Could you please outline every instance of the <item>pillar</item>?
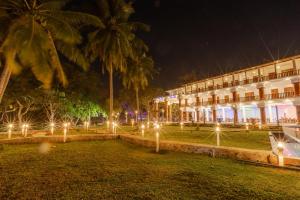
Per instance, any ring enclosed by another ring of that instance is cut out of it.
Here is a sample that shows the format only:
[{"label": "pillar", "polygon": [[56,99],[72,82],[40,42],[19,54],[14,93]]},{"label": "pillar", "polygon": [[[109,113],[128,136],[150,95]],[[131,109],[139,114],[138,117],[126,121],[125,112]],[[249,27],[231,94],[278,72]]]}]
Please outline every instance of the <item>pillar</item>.
[{"label": "pillar", "polygon": [[214,123],[218,121],[217,120],[216,108],[212,108],[213,121]]},{"label": "pillar", "polygon": [[183,111],[184,110],[180,109],[180,122],[183,122]]},{"label": "pillar", "polygon": [[186,122],[189,122],[189,112],[188,111],[184,112],[186,113]]},{"label": "pillar", "polygon": [[172,122],[173,122],[172,115],[172,104],[170,104],[169,107],[169,121]]},{"label": "pillar", "polygon": [[165,110],[164,108],[165,112],[165,121],[168,122],[169,120],[169,107],[168,102],[169,101],[165,100]]},{"label": "pillar", "polygon": [[257,88],[259,91],[259,96],[260,100],[264,100],[265,98],[265,89],[263,84],[261,83],[260,82],[257,86]]},{"label": "pillar", "polygon": [[200,122],[200,112],[197,108],[196,113],[196,118],[197,118],[196,122]]},{"label": "pillar", "polygon": [[261,122],[262,124],[266,124],[266,116],[265,107],[260,107],[260,112]]},{"label": "pillar", "polygon": [[295,82],[293,83],[294,85],[295,96],[300,96],[300,82]]},{"label": "pillar", "polygon": [[238,109],[235,105],[234,107],[232,107],[234,115],[234,125],[237,125],[238,123]]}]

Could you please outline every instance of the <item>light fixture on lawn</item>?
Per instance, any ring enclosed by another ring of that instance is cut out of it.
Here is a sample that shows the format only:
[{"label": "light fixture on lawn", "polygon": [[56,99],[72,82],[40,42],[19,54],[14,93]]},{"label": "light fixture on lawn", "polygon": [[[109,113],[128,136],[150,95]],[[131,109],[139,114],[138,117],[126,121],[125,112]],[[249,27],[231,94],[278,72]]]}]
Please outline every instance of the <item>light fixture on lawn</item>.
[{"label": "light fixture on lawn", "polygon": [[217,146],[220,146],[220,133],[221,131],[220,126],[217,125],[215,130],[217,139]]},{"label": "light fixture on lawn", "polygon": [[52,136],[54,133],[54,131],[55,123],[51,122],[53,123],[50,123],[50,130]]},{"label": "light fixture on lawn", "polygon": [[157,122],[154,127],[155,131],[156,139],[156,153],[160,152],[159,151],[160,136],[160,131],[159,133],[160,127],[160,126]]},{"label": "light fixture on lawn", "polygon": [[144,137],[145,127],[144,123],[143,125],[142,123],[141,128],[142,137]]},{"label": "light fixture on lawn", "polygon": [[70,125],[68,123],[64,123],[63,126],[64,129],[63,130],[64,135],[63,140],[64,144],[66,142],[67,138],[68,126]]},{"label": "light fixture on lawn", "polygon": [[9,124],[8,127],[8,139],[11,139],[12,135],[13,124]]},{"label": "light fixture on lawn", "polygon": [[180,127],[182,131],[183,129],[184,123],[182,122],[180,122]]},{"label": "light fixture on lawn", "polygon": [[284,143],[281,141],[280,140],[277,144],[278,159],[278,165],[280,166],[284,166],[284,154],[283,156],[284,148]]}]

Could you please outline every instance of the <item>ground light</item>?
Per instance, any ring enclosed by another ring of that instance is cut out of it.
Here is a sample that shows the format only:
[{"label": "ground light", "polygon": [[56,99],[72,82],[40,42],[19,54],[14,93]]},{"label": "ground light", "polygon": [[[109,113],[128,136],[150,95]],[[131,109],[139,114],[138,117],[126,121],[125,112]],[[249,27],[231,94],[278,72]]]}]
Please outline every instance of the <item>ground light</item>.
[{"label": "ground light", "polygon": [[180,127],[182,131],[183,129],[184,123],[182,122],[180,122]]},{"label": "ground light", "polygon": [[67,138],[67,133],[69,124],[68,123],[64,123],[63,125],[64,129],[63,133],[64,131],[64,140],[63,138],[64,144],[66,142]]},{"label": "ground light", "polygon": [[151,128],[150,127],[150,122],[148,120],[147,125],[147,129]]},{"label": "ground light", "polygon": [[29,125],[27,124],[25,124],[23,125],[24,129],[24,137],[27,137],[28,133],[28,131]]},{"label": "ground light", "polygon": [[84,124],[84,125],[86,132],[88,132],[90,124],[90,122],[89,121],[85,121]]},{"label": "ground light", "polygon": [[52,136],[54,133],[54,131],[55,123],[51,122],[53,123],[50,123],[50,130]]},{"label": "ground light", "polygon": [[247,122],[245,125],[246,132],[249,132],[249,124]]},{"label": "ground light", "polygon": [[155,132],[156,138],[156,153],[160,152],[159,151],[159,146],[160,138],[160,134],[159,129],[160,131],[160,126],[158,123],[154,125]]},{"label": "ground light", "polygon": [[134,119],[131,119],[131,126],[133,127],[135,122]]},{"label": "ground light", "polygon": [[136,109],[135,114],[136,118],[136,122],[138,122],[138,111]]},{"label": "ground light", "polygon": [[280,166],[284,166],[284,158],[283,154],[284,148],[284,143],[282,142],[278,142],[277,146],[278,154],[278,165]]},{"label": "ground light", "polygon": [[22,137],[23,136],[25,136],[25,126],[27,125],[23,124],[21,130]]},{"label": "ground light", "polygon": [[125,121],[127,125],[128,122],[128,112],[125,112]]},{"label": "ground light", "polygon": [[216,132],[217,140],[217,146],[220,146],[220,134],[221,130],[219,125],[217,124],[215,131]]},{"label": "ground light", "polygon": [[113,134],[116,134],[118,132],[116,131],[117,129],[118,124],[115,122],[113,122],[112,125],[113,130]]},{"label": "ground light", "polygon": [[8,139],[11,139],[12,135],[13,124],[9,124],[8,127]]},{"label": "ground light", "polygon": [[262,128],[262,124],[263,123],[259,122],[258,127],[261,131]]},{"label": "ground light", "polygon": [[144,137],[145,127],[144,123],[143,125],[142,123],[141,128],[142,137]]}]

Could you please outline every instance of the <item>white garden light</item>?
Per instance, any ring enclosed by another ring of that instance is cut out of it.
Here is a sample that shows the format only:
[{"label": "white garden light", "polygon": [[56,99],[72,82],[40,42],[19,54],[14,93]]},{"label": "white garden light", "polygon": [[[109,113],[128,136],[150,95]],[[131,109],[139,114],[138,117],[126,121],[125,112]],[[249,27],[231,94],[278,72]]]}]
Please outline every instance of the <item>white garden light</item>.
[{"label": "white garden light", "polygon": [[284,166],[284,158],[283,154],[284,148],[284,143],[280,141],[279,141],[277,145],[278,155],[278,165],[280,166]]},{"label": "white garden light", "polygon": [[50,123],[50,130],[52,136],[54,133],[54,131],[55,123],[51,122],[53,123]]},{"label": "white garden light", "polygon": [[159,151],[159,146],[160,138],[160,134],[159,129],[160,131],[160,126],[157,122],[154,126],[156,138],[156,153],[160,152]]},{"label": "white garden light", "polygon": [[184,124],[183,122],[180,122],[180,126],[181,130],[183,130]]},{"label": "white garden light", "polygon": [[142,137],[144,137],[145,127],[144,123],[143,125],[142,123],[141,128]]},{"label": "white garden light", "polygon": [[12,135],[13,124],[9,124],[8,127],[8,139],[11,139]]},{"label": "white garden light", "polygon": [[64,135],[63,142],[65,143],[67,140],[67,136],[68,128],[69,124],[68,123],[64,123],[63,125],[64,129]]}]

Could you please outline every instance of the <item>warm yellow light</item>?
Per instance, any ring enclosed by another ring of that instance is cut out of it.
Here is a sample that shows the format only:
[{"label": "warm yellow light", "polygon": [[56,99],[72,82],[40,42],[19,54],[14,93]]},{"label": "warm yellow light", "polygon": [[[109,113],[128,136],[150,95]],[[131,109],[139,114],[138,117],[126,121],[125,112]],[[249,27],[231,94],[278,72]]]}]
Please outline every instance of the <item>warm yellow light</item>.
[{"label": "warm yellow light", "polygon": [[278,142],[277,147],[277,148],[282,149],[284,148],[284,143],[282,142]]},{"label": "warm yellow light", "polygon": [[13,128],[13,124],[10,124],[9,123],[8,128],[12,129],[10,128]]},{"label": "warm yellow light", "polygon": [[220,132],[220,127],[218,125],[215,130],[217,131],[215,132]]},{"label": "warm yellow light", "polygon": [[145,125],[143,123],[141,126],[142,129],[145,129]]}]

